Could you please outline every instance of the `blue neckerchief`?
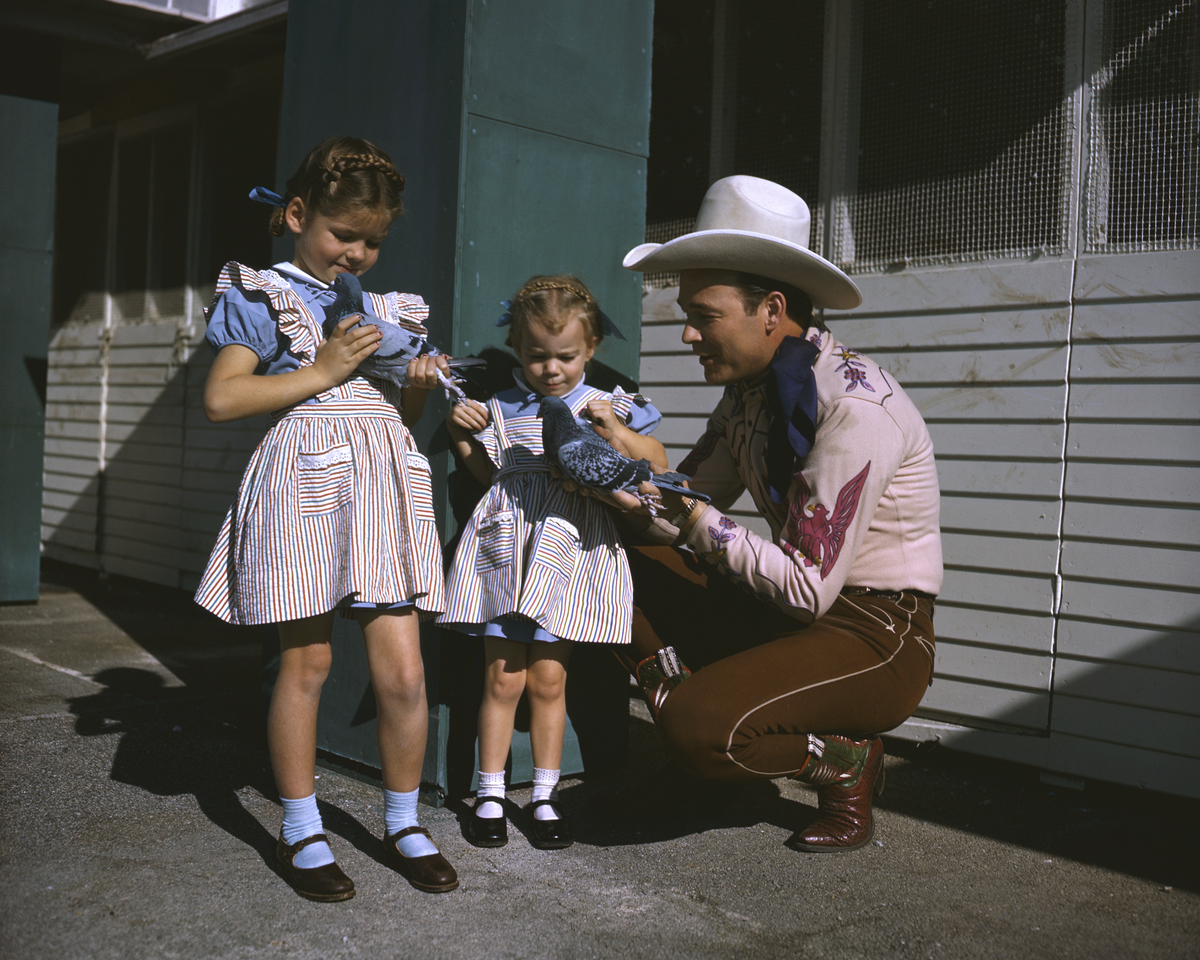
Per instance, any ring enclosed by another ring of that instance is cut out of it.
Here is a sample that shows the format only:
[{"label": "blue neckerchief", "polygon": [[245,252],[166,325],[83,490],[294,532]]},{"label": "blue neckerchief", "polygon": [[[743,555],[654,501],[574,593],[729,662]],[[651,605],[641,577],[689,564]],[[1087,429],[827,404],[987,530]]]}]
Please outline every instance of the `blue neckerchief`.
[{"label": "blue neckerchief", "polygon": [[810,451],[815,438],[817,411],[817,393],[813,366],[821,348],[805,339],[796,337],[785,337],[770,364],[770,370],[766,383],[766,394],[771,416],[766,454],[769,495],[774,503],[784,503],[790,484],[796,458],[804,459]]}]

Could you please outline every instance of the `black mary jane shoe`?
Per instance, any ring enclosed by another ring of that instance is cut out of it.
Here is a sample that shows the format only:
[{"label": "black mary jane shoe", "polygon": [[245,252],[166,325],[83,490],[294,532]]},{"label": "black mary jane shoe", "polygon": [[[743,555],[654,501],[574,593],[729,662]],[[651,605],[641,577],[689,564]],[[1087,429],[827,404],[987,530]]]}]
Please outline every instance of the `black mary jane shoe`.
[{"label": "black mary jane shoe", "polygon": [[392,834],[385,834],[384,841],[386,858],[389,864],[408,880],[414,888],[431,893],[449,892],[457,888],[459,884],[456,872],[440,852],[416,857],[407,857],[399,850],[398,841],[410,835],[420,834],[431,840],[428,830],[419,826],[411,826]]},{"label": "black mary jane shoe", "polygon": [[495,848],[504,846],[508,843],[507,818],[503,815],[496,818],[485,818],[478,815],[478,811],[483,804],[490,801],[503,804],[495,797],[478,797],[467,819],[465,834],[467,840],[474,846],[486,848]]},{"label": "black mary jane shoe", "polygon": [[531,815],[541,806],[550,806],[558,815],[558,819],[548,819],[540,820],[532,815],[530,834],[530,842],[535,848],[548,850],[568,848],[574,843],[568,823],[554,800],[544,799],[533,802],[530,807]]},{"label": "black mary jane shoe", "polygon": [[321,833],[309,836],[292,845],[288,845],[280,835],[276,850],[276,859],[282,873],[298,894],[310,900],[322,902],[333,902],[347,900],[355,895],[354,884],[334,862],[316,868],[299,868],[294,865],[294,858],[304,847],[317,842],[328,842],[326,835]]}]

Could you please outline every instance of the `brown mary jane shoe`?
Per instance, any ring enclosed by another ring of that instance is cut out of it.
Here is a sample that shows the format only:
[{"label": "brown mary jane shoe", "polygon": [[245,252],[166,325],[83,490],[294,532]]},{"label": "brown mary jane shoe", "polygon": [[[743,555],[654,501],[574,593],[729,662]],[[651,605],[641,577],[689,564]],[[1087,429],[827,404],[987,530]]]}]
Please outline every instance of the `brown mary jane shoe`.
[{"label": "brown mary jane shoe", "polygon": [[276,850],[276,858],[284,877],[301,896],[314,901],[329,902],[348,900],[355,895],[354,884],[334,862],[316,868],[299,868],[294,865],[294,858],[304,847],[317,842],[329,842],[324,832],[304,838],[293,845],[286,844],[281,833]]},{"label": "brown mary jane shoe", "polygon": [[434,893],[447,892],[456,889],[459,882],[455,870],[440,852],[418,857],[406,857],[398,848],[397,841],[407,836],[419,833],[431,839],[427,830],[419,826],[412,826],[384,837],[385,852],[389,864],[408,880],[411,885],[420,890]]}]

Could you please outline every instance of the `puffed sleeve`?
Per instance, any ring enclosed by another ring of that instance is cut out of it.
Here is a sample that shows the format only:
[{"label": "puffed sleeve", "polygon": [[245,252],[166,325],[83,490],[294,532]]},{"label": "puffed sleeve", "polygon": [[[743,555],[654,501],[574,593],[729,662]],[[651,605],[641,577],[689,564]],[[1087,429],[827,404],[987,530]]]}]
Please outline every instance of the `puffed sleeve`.
[{"label": "puffed sleeve", "polygon": [[619,386],[613,391],[612,400],[614,410],[626,423],[631,430],[642,435],[649,435],[662,420],[662,413],[643,395],[626,393]]},{"label": "puffed sleeve", "polygon": [[264,364],[268,364],[286,351],[287,339],[280,331],[270,307],[266,292],[256,290],[244,291],[236,287],[230,287],[217,300],[208,312],[206,339],[215,352],[230,344],[238,344],[252,349]]},{"label": "puffed sleeve", "polygon": [[483,447],[494,466],[500,467],[500,444],[495,427],[497,419],[499,401],[494,397],[488,401],[489,415],[489,422],[484,428],[473,436]]}]

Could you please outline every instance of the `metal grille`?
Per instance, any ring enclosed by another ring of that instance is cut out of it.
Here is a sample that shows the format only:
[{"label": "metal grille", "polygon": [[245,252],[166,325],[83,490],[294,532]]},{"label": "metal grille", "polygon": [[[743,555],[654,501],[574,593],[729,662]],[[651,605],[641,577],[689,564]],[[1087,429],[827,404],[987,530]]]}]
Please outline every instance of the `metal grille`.
[{"label": "metal grille", "polygon": [[[655,0],[654,63],[647,206],[646,242],[662,243],[693,230],[701,198],[711,183],[727,175],[744,174],[770,179],[798,193],[809,203],[813,215],[812,246],[819,251],[821,235],[817,202],[821,124],[824,0],[755,0],[754,4],[727,0]],[[652,273],[644,276],[646,289],[678,284],[678,273]]]},{"label": "metal grille", "polygon": [[1065,4],[1037,0],[979,0],[967,3],[865,0],[862,24],[859,138],[847,148],[848,196],[834,199],[832,258],[849,272],[883,271],[901,266],[1063,252],[1067,243],[1071,121],[1064,94],[1064,55],[1068,43]]},{"label": "metal grille", "polygon": [[1087,186],[1086,249],[1111,252],[1195,248],[1200,234],[1200,111],[1198,107],[1200,68],[1195,49],[1200,38],[1200,4],[1192,0],[1124,0],[1106,6],[1102,64],[1090,79],[1093,98],[1089,143],[1090,162]]}]

